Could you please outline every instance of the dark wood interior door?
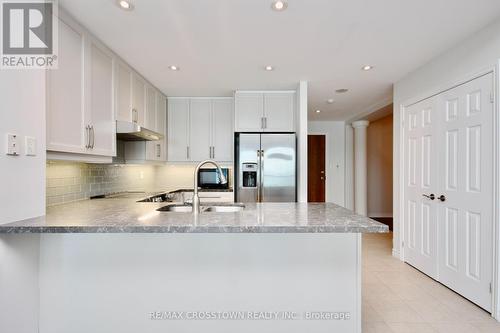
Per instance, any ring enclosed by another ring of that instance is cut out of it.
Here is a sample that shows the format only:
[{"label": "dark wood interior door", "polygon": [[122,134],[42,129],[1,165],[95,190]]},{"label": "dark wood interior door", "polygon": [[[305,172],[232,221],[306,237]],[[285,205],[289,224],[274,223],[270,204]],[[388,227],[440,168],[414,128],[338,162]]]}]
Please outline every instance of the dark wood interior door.
[{"label": "dark wood interior door", "polygon": [[308,202],[325,202],[325,184],[326,180],[325,167],[325,135],[309,135],[308,138]]}]

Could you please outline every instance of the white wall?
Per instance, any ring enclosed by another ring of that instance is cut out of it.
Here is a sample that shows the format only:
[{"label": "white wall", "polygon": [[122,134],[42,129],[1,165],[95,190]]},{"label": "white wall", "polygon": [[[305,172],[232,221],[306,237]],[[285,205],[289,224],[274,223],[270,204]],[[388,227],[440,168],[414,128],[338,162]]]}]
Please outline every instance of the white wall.
[{"label": "white wall", "polygon": [[[2,70],[0,76],[0,171],[0,201],[2,209],[0,216],[0,224],[43,215],[45,214],[45,91],[45,72],[40,70]],[[21,156],[6,156],[6,133],[16,134],[20,145]],[[24,136],[34,136],[37,140],[37,157],[29,157],[24,155]]]},{"label": "white wall", "polygon": [[326,135],[326,201],[335,203],[342,206],[345,206],[345,122],[341,121],[312,121],[308,123],[308,130],[309,134],[322,134]]},{"label": "white wall", "polygon": [[394,253],[399,256],[401,245],[399,226],[401,219],[399,215],[400,187],[400,147],[399,143],[401,124],[401,106],[411,99],[419,99],[427,97],[484,70],[490,69],[495,67],[500,56],[500,19],[470,37],[415,71],[409,74],[394,85],[394,182],[393,186],[394,190]]},{"label": "white wall", "polygon": [[307,202],[307,146],[308,120],[307,116],[308,94],[308,81],[300,81],[297,91],[297,112],[296,116],[297,124],[297,157],[298,161],[297,172],[297,202]]},{"label": "white wall", "polygon": [[[42,215],[45,213],[45,72],[37,70],[2,70],[0,74],[0,199],[1,206],[0,224]],[[0,239],[0,332],[33,333],[38,332],[38,271],[39,235],[18,235],[12,236],[2,235]],[[15,157],[5,155],[6,133],[18,134],[22,155]],[[24,157],[24,136],[34,136],[37,140],[37,157]]]}]

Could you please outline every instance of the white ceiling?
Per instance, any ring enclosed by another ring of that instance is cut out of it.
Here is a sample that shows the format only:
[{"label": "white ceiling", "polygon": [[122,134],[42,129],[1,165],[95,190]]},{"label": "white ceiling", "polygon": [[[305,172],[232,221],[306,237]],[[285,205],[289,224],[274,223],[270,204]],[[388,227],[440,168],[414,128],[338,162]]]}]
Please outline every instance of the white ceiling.
[{"label": "white ceiling", "polygon": [[[494,0],[288,0],[288,9],[282,13],[270,10],[271,0],[132,0],[136,8],[129,12],[118,9],[115,0],[59,0],[60,4],[85,26],[168,96],[231,96],[234,89],[296,89],[299,80],[309,80],[309,119],[314,120],[342,120],[389,103],[392,97],[392,84],[464,38],[483,27],[500,15],[500,1]],[[372,64],[376,68],[368,73],[360,70],[363,64]],[[340,95],[333,92],[339,88],[350,88],[349,93]],[[276,71],[266,72],[262,68],[269,64],[276,66]],[[177,72],[169,71],[168,66],[174,64],[182,69]],[[326,104],[327,98],[335,98],[334,104]],[[316,108],[323,111],[319,114],[315,113]]]}]

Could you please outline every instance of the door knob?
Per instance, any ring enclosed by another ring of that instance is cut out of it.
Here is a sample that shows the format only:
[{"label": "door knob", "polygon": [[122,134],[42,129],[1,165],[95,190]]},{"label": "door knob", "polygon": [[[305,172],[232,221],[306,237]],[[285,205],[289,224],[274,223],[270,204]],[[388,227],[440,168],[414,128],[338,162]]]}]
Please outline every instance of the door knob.
[{"label": "door knob", "polygon": [[442,202],[446,201],[446,197],[443,195],[442,195],[438,197],[438,201],[439,200]]},{"label": "door knob", "polygon": [[431,200],[435,200],[435,195],[433,194],[428,195],[424,194],[423,195],[423,196]]}]

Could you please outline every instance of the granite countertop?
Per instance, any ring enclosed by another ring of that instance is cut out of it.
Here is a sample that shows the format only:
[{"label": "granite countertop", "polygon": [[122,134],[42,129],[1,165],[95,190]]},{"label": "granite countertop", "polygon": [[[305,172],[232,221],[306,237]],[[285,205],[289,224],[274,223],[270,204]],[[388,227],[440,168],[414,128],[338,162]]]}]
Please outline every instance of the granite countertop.
[{"label": "granite countertop", "polygon": [[197,217],[190,213],[158,212],[156,209],[173,203],[140,203],[136,201],[145,197],[138,194],[122,197],[88,200],[47,208],[47,215],[8,224],[0,225],[0,233],[379,233],[388,232],[387,226],[366,217],[361,216],[332,203],[254,203],[246,204],[244,211],[233,213],[220,213],[210,212],[200,213]]}]

